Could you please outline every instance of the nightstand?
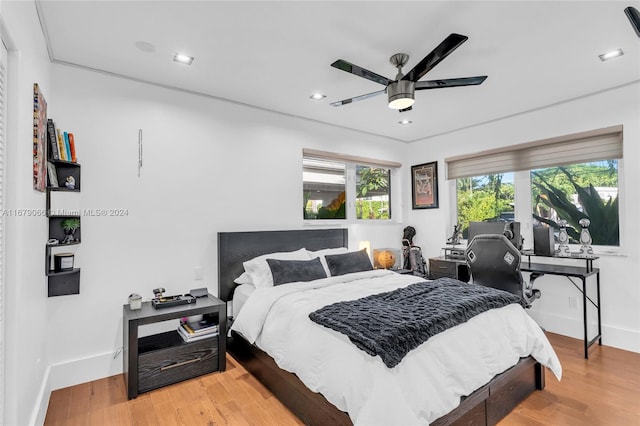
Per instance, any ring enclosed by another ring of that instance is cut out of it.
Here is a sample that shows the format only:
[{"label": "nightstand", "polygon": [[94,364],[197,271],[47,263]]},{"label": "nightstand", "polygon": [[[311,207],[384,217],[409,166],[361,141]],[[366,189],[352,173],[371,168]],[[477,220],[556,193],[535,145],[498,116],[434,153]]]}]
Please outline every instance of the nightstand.
[{"label": "nightstand", "polygon": [[[224,371],[226,367],[226,303],[209,294],[207,297],[197,298],[196,303],[158,309],[154,308],[149,301],[142,303],[142,309],[131,310],[129,304],[123,305],[123,352],[124,374],[128,398],[136,398],[138,394],[201,375],[217,371]],[[139,326],[201,314],[218,324],[218,335],[208,338],[191,342],[185,342],[176,330],[139,338]]]}]

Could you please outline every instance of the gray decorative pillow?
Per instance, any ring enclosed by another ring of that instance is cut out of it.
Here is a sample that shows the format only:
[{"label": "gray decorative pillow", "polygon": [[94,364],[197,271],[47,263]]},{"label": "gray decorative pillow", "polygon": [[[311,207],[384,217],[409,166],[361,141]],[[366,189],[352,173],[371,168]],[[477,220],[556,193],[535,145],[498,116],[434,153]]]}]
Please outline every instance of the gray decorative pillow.
[{"label": "gray decorative pillow", "polygon": [[274,286],[276,285],[301,281],[305,282],[328,277],[319,258],[310,260],[288,260],[266,259],[272,274]]},{"label": "gray decorative pillow", "polygon": [[326,255],[325,257],[331,276],[336,276],[351,273],[372,270],[373,268],[370,259],[365,249],[359,251],[342,254],[332,255]]}]

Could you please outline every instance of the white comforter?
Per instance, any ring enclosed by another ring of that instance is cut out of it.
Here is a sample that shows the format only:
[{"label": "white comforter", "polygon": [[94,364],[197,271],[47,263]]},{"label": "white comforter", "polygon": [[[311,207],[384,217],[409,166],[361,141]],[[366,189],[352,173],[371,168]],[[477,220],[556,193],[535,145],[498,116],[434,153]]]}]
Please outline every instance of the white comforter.
[{"label": "white comforter", "polygon": [[448,413],[458,405],[461,397],[471,393],[488,382],[496,375],[516,364],[520,358],[531,355],[542,364],[551,369],[557,378],[561,378],[562,370],[558,358],[540,328],[519,305],[515,304],[485,312],[464,323],[435,336],[412,351],[394,368],[388,369],[379,357],[372,357],[352,344],[346,336],[312,322],[308,317],[309,313],[334,302],[354,299],[403,287],[417,281],[417,277],[381,270],[374,270],[302,283],[292,283],[253,291],[231,327],[271,356],[282,369],[295,373],[309,389],[323,394],[325,398],[341,410],[346,411],[355,425],[424,425]]}]

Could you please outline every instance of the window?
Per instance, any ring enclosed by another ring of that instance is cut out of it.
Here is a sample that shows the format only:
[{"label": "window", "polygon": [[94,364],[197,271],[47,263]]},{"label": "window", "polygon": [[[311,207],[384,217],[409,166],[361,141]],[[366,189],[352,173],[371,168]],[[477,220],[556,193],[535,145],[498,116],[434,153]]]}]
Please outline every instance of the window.
[{"label": "window", "polygon": [[344,162],[340,162],[320,159],[308,158],[303,158],[303,209],[304,219],[346,219],[346,166]]},{"label": "window", "polygon": [[620,224],[618,204],[619,187],[618,177],[622,156],[622,125],[503,148],[455,158],[446,159],[448,179],[455,179],[456,189],[456,207],[455,217],[466,239],[469,221],[499,221],[516,220],[533,224],[545,223],[558,230],[560,222],[566,222],[571,243],[578,244],[581,227],[580,220],[585,218],[589,220],[589,230],[594,246],[616,247],[620,245]]},{"label": "window", "polygon": [[503,173],[480,176],[470,177],[457,179],[456,186],[457,210],[458,224],[462,233],[463,238],[467,239],[469,222],[488,221],[507,221],[514,220],[515,215],[514,182],[514,173]]},{"label": "window", "polygon": [[398,163],[304,149],[303,154],[303,219],[308,220],[344,219],[351,220],[389,220],[392,216],[391,208],[392,170],[401,165]]},{"label": "window", "polygon": [[356,165],[356,219],[390,219],[391,215],[390,206],[390,170],[383,168]]},{"label": "window", "polygon": [[578,244],[581,227],[579,221],[586,216],[590,221],[589,230],[593,245],[608,246],[619,246],[618,179],[618,160],[610,160],[531,170],[531,189],[533,212],[533,216],[536,221],[546,223],[556,228],[560,220],[566,220],[570,243]]}]

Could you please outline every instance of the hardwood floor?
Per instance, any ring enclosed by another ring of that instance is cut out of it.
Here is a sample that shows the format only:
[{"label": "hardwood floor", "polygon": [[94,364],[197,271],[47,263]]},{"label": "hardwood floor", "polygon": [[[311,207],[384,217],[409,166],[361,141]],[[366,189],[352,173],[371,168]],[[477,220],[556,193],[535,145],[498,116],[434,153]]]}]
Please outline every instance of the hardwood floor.
[{"label": "hardwood floor", "polygon": [[605,346],[594,346],[590,348],[588,361],[583,356],[582,341],[550,333],[546,333],[563,366],[563,377],[559,383],[551,373],[546,374],[546,389],[541,392],[535,392],[499,423],[500,426],[583,425],[622,426],[640,425],[640,354],[621,350]]},{"label": "hardwood floor", "polygon": [[[227,371],[204,376],[144,394],[131,401],[127,400],[123,377],[119,375],[55,391],[51,395],[45,425],[223,425],[302,425],[300,421],[294,416],[254,378],[230,357],[227,357]],[[549,333],[547,334],[563,366],[563,378],[560,383],[548,372],[545,390],[535,392],[499,423],[500,426],[577,425],[640,425],[640,354],[624,351],[609,347],[593,347],[590,351],[590,360],[585,360],[582,355],[582,341]]]}]

